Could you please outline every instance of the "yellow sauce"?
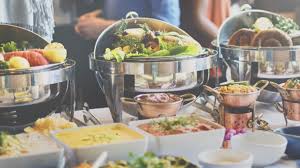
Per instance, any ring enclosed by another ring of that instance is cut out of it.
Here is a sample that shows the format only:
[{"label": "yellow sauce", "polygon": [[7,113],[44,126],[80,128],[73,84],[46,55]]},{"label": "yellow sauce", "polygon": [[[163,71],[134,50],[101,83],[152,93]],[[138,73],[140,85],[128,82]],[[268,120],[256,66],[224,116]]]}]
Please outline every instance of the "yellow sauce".
[{"label": "yellow sauce", "polygon": [[65,130],[60,132],[55,135],[55,137],[65,144],[72,148],[77,148],[103,144],[119,143],[121,142],[135,140],[139,139],[143,139],[143,136],[136,132],[130,129],[126,126],[122,124],[113,124],[111,125],[107,125],[96,127],[84,127],[72,130]]}]

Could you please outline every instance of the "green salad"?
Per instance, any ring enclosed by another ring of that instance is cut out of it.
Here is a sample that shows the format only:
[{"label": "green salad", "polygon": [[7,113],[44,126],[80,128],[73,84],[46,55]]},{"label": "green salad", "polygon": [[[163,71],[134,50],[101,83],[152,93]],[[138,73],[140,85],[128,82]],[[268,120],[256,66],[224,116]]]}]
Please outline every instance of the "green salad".
[{"label": "green salad", "polygon": [[29,43],[28,41],[22,41],[17,43],[13,41],[8,41],[10,42],[6,42],[0,43],[0,53],[4,53],[16,51],[21,51],[26,50],[32,48],[33,48]]},{"label": "green salad", "polygon": [[130,160],[128,161],[121,161],[111,162],[109,163],[105,166],[102,168],[197,168],[196,166],[190,163],[184,159],[180,157],[167,156],[163,157],[158,157],[152,153],[148,153],[150,152],[146,153],[145,152],[144,156],[140,156],[130,155]]},{"label": "green salad", "polygon": [[123,62],[126,58],[137,57],[153,57],[176,56],[196,56],[200,54],[202,50],[201,45],[192,38],[186,35],[182,35],[176,32],[172,32],[156,31],[151,30],[147,24],[140,24],[135,28],[127,28],[127,24],[124,19],[121,24],[114,34],[114,39],[111,48],[106,48],[104,55],[104,60],[115,60],[118,62]]},{"label": "green salad", "polygon": [[262,30],[266,30],[274,28],[276,28],[283,31],[284,32],[288,34],[291,34],[295,32],[295,31],[299,31],[299,25],[294,21],[292,19],[281,16],[278,16],[274,19],[270,19],[265,17],[261,17],[257,19],[256,20],[254,24],[252,25],[252,29],[257,32],[261,31]]}]

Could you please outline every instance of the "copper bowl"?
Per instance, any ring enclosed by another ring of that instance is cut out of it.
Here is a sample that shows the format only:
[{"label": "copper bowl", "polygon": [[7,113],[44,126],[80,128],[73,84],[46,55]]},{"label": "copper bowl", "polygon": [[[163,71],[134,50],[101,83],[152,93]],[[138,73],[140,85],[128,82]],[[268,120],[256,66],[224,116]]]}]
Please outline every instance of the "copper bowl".
[{"label": "copper bowl", "polygon": [[282,98],[282,104],[278,103],[275,104],[276,109],[280,112],[284,114],[286,124],[287,126],[287,119],[296,121],[300,121],[300,89],[292,89],[284,88],[284,82],[283,84],[279,84],[272,82],[270,82],[272,86],[276,88],[279,92]]},{"label": "copper bowl", "polygon": [[[254,85],[252,86],[258,89],[254,92],[246,93],[241,93],[235,94],[237,93],[220,93],[217,88],[214,89],[206,85],[204,85],[204,89],[211,93],[217,98],[220,103],[226,106],[233,107],[247,107],[255,103],[255,102],[260,94],[261,90],[263,90],[269,83],[269,81],[264,80],[260,80]],[[259,85],[264,84],[261,86]]]},{"label": "copper bowl", "polygon": [[283,87],[284,83],[280,84],[274,83],[275,82],[270,82],[272,86],[276,88],[280,93],[282,97],[283,100],[292,101],[299,102],[300,104],[300,89],[293,89],[285,88]]},{"label": "copper bowl", "polygon": [[[153,118],[164,117],[175,116],[178,111],[186,106],[190,105],[192,103],[196,100],[196,96],[192,94],[186,94],[178,96],[178,95],[167,93],[170,96],[174,97],[177,101],[169,102],[158,102],[160,103],[146,101],[139,99],[142,97],[150,95],[151,94],[142,94],[137,96],[132,99],[133,98],[124,98],[126,97],[121,98],[121,99],[123,106],[123,110],[125,105],[126,108],[127,107],[125,111],[130,111],[136,109],[137,109],[137,111],[138,115],[144,118]],[[153,93],[156,94],[162,94],[160,93]],[[132,114],[131,112],[128,113]]]}]

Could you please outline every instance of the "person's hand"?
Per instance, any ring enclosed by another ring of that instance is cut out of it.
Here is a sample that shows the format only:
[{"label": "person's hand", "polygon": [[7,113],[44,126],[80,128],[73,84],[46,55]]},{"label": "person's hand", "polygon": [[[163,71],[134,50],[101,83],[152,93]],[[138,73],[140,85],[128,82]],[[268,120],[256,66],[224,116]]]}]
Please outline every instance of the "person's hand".
[{"label": "person's hand", "polygon": [[79,20],[87,19],[88,18],[92,18],[99,17],[101,15],[102,11],[100,10],[95,10],[91,12],[89,12],[84,14],[79,17]]},{"label": "person's hand", "polygon": [[79,20],[75,27],[75,31],[84,38],[88,40],[93,39],[97,39],[97,38],[104,29],[114,23],[114,21],[112,20],[106,20],[101,18],[93,17],[88,17],[90,18],[79,19]]}]

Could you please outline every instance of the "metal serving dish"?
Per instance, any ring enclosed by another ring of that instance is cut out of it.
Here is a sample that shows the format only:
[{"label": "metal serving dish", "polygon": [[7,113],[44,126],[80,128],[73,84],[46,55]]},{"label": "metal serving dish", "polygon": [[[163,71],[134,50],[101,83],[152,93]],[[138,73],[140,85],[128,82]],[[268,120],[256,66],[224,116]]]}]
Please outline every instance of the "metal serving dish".
[{"label": "metal serving dish", "polygon": [[[18,70],[0,70],[0,125],[1,129],[7,126],[13,129],[13,126],[17,126],[29,124],[38,118],[43,117],[57,111],[61,111],[64,101],[68,102],[68,112],[74,112],[75,94],[74,76],[75,74],[75,61],[68,59],[64,63],[54,64],[50,64],[46,66],[33,67],[28,69]],[[20,27],[10,25],[0,24],[0,43],[3,42],[13,41],[17,42],[22,41],[27,41],[35,47],[39,48],[43,48],[49,43],[38,35],[30,31]],[[66,99],[67,92],[70,97],[70,101]]]},{"label": "metal serving dish", "polygon": [[177,100],[173,102],[148,102],[140,98],[150,95],[148,94],[142,94],[136,96],[132,99],[133,98],[121,98],[122,104],[123,102],[123,110],[135,116],[140,116],[144,118],[151,118],[166,117],[175,116],[179,110],[180,110],[194,102],[196,100],[196,96],[192,94],[176,95],[172,94],[168,94],[168,96],[172,96]]},{"label": "metal serving dish", "polygon": [[282,99],[282,104],[278,103],[275,104],[276,109],[280,112],[284,114],[285,120],[287,125],[287,119],[291,120],[300,121],[300,89],[291,89],[285,88],[283,87],[284,83],[283,84],[279,84],[272,82],[271,81],[271,85],[276,88],[281,95]]},{"label": "metal serving dish", "polygon": [[[249,10],[240,13],[229,18],[222,25],[219,32],[217,41],[213,42],[213,45],[218,48],[221,61],[227,66],[226,73],[227,80],[242,81],[246,80],[254,83],[259,80],[264,79],[280,83],[291,78],[300,77],[300,47],[298,43],[294,42],[294,46],[290,47],[241,47],[228,45],[228,40],[233,33],[241,28],[250,27],[252,26],[258,17],[266,17],[275,20],[279,15],[274,13],[262,10]],[[280,94],[271,88],[268,88],[263,91],[258,99],[260,101],[270,103],[281,101]]]},{"label": "metal serving dish", "polygon": [[[214,95],[218,100],[220,103],[226,106],[233,107],[248,107],[253,104],[257,99],[260,93],[269,83],[269,81],[264,80],[262,80],[258,82],[252,86],[258,89],[254,92],[246,93],[247,94],[239,93],[238,94],[232,93],[220,93],[218,90],[217,92],[218,88],[214,89],[206,85],[204,85],[204,89],[208,91]],[[262,86],[259,85],[263,84],[262,85]]]},{"label": "metal serving dish", "polygon": [[[209,76],[209,72],[208,70],[216,66],[217,60],[217,51],[207,49],[207,52],[198,56],[179,56],[181,57],[168,56],[161,58],[148,57],[127,59],[124,62],[118,63],[114,61],[108,61],[103,58],[104,49],[111,46],[112,40],[111,35],[121,23],[121,21],[119,21],[106,29],[98,38],[95,46],[94,53],[89,56],[90,62],[90,69],[94,71],[99,84],[106,97],[107,102],[115,122],[122,122],[122,103],[120,99],[122,97],[133,97],[139,94],[155,92],[175,92],[175,94],[182,94],[190,92],[192,90],[196,91],[195,95],[199,96],[200,87],[208,81]],[[165,22],[159,20],[148,18],[132,18],[130,19],[126,19],[129,28],[138,24],[147,23],[151,30],[157,30],[174,31],[180,34],[187,34],[180,29]]]}]

